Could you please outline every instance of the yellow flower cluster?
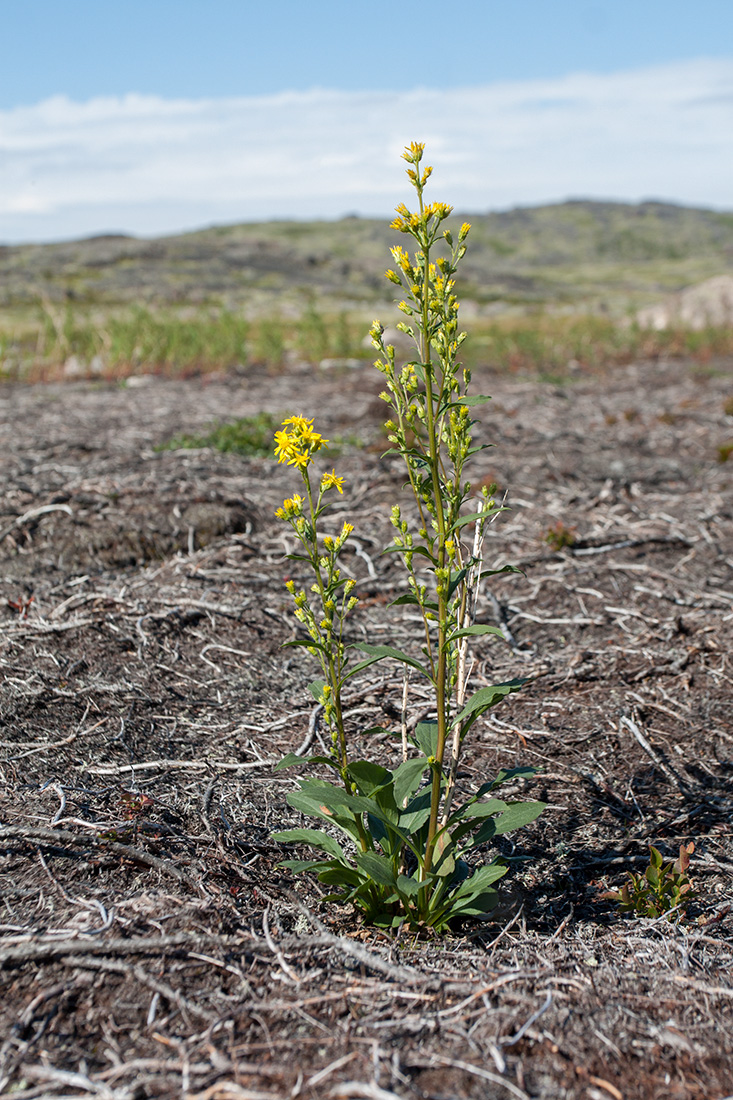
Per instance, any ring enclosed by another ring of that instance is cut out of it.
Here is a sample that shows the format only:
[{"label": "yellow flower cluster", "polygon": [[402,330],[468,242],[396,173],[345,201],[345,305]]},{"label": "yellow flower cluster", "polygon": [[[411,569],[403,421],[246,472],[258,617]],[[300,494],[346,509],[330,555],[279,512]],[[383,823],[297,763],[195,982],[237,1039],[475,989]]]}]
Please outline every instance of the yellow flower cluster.
[{"label": "yellow flower cluster", "polygon": [[321,487],[322,491],[326,491],[332,488],[336,488],[341,495],[343,492],[343,488],[344,478],[336,475],[334,468],[331,473],[325,473],[321,480]]},{"label": "yellow flower cluster", "polygon": [[297,415],[285,419],[282,423],[283,430],[275,432],[275,452],[279,462],[286,462],[297,467],[302,470],[306,469],[313,454],[329,441],[313,429],[313,421]]},{"label": "yellow flower cluster", "polygon": [[285,519],[296,518],[302,514],[303,498],[297,494],[290,498],[284,500],[282,507],[277,509],[275,514],[278,518]]}]

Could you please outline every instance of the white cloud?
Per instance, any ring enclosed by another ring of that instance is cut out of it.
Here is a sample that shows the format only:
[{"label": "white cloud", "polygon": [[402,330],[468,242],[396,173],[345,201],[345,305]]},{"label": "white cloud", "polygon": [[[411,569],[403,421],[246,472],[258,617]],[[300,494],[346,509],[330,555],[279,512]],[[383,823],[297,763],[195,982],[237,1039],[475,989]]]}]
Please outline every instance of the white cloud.
[{"label": "white cloud", "polygon": [[387,215],[398,200],[408,198],[399,153],[409,140],[426,140],[429,160],[437,166],[433,194],[463,210],[482,210],[582,196],[634,200],[649,197],[727,208],[733,207],[733,159],[729,149],[733,126],[733,59],[692,61],[608,75],[578,73],[560,79],[511,82],[453,90],[417,89],[407,93],[315,91],[261,97],[174,101],[136,95],[77,103],[59,96],[34,105],[0,112],[0,240],[55,239],[109,230],[156,234],[218,222],[282,217],[338,216],[348,212]]}]

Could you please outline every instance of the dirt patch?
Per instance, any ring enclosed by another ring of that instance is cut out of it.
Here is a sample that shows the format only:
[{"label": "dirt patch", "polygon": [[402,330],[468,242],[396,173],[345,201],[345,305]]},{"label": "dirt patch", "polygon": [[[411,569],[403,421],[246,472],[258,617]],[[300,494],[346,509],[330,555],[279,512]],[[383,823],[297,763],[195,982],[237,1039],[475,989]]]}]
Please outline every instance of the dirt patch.
[{"label": "dirt patch", "polygon": [[[405,479],[392,458],[382,458],[378,376],[257,375],[116,387],[83,383],[3,389],[0,591],[2,634],[0,889],[4,910],[1,932],[0,1093],[21,1089],[24,1096],[199,1097],[545,1098],[718,1100],[733,1093],[733,922],[731,918],[733,747],[731,634],[733,619],[733,466],[717,461],[717,446],[730,437],[731,362],[700,370],[676,363],[645,363],[563,386],[506,378],[477,377],[475,389],[495,395],[480,432],[497,448],[483,453],[474,475],[509,487],[511,511],[490,528],[489,564],[520,563],[525,574],[497,577],[483,594],[479,619],[504,625],[509,645],[479,641],[476,684],[525,674],[531,684],[478,728],[461,777],[469,789],[505,764],[535,763],[542,773],[520,789],[551,804],[540,820],[505,841],[501,851],[515,860],[497,920],[437,942],[394,941],[355,924],[351,913],[320,909],[317,887],[276,869],[283,852],[269,832],[300,823],[284,799],[295,780],[272,766],[309,735],[311,666],[298,650],[279,648],[296,630],[282,579],[298,569],[273,510],[294,487],[292,472],[270,461],[202,451],[156,452],[174,434],[200,431],[211,421],[265,411],[313,414],[322,433],[356,440],[335,461],[348,486],[339,516],[357,524],[351,568],[362,600],[353,638],[416,645],[410,617],[387,605],[401,589],[395,562],[379,552],[390,539],[389,510]],[[598,893],[646,863],[650,840],[671,856],[688,839],[696,843],[691,870],[700,895],[691,921],[681,926],[623,919]],[[401,698],[398,676],[387,667],[354,680],[348,706],[354,730],[393,722]],[[569,534],[573,544],[556,550],[544,540],[549,529]],[[392,744],[382,739],[367,750],[388,760]]]}]

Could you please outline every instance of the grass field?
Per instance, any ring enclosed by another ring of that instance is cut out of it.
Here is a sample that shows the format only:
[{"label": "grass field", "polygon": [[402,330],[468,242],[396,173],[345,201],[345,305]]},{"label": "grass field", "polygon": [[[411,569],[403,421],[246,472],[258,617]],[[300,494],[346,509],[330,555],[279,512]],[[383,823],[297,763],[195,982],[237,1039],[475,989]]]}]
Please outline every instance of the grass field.
[{"label": "grass field", "polygon": [[[249,321],[240,314],[223,308],[154,310],[140,307],[111,312],[67,305],[62,311],[47,305],[0,320],[0,376],[6,380],[36,380],[63,377],[123,378],[141,372],[183,376],[262,364],[275,371],[296,360],[314,364],[372,358],[364,342],[369,323],[367,313],[328,312],[310,304],[299,318],[270,314]],[[659,331],[642,330],[636,323],[587,313],[565,314],[543,310],[494,318],[474,317],[466,326],[471,337],[465,346],[464,361],[471,366],[489,366],[497,370],[560,377],[580,371],[600,370],[639,358],[686,355],[702,363],[733,353],[733,330],[729,327],[710,327],[698,332],[682,328]]]}]

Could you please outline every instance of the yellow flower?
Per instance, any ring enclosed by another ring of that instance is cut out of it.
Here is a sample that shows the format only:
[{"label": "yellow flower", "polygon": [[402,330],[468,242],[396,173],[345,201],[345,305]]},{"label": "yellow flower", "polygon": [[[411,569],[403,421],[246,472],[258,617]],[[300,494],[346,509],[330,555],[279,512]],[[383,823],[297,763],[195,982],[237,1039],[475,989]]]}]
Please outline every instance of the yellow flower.
[{"label": "yellow flower", "polygon": [[291,456],[288,460],[288,464],[293,465],[302,470],[306,469],[310,461],[310,454],[307,452],[299,452],[294,448]]},{"label": "yellow flower", "polygon": [[283,426],[292,425],[294,431],[299,433],[309,428],[312,424],[312,419],[310,420],[298,415],[293,416],[285,419],[282,423]]},{"label": "yellow flower", "polygon": [[332,488],[336,488],[341,495],[343,492],[343,487],[344,479],[335,474],[335,469],[333,469],[331,473],[325,473],[322,478],[321,483],[321,490],[326,491]]},{"label": "yellow flower", "polygon": [[302,515],[303,498],[297,494],[290,498],[285,499],[282,507],[277,509],[275,515],[282,519],[289,519]]},{"label": "yellow flower", "polygon": [[295,438],[291,437],[286,431],[279,431],[275,433],[275,453],[280,463],[287,462],[292,464],[298,453],[298,448]]},{"label": "yellow flower", "polygon": [[312,426],[308,426],[300,432],[300,445],[307,447],[310,451],[314,452],[318,450],[325,444],[330,442],[319,433],[313,430]]}]

